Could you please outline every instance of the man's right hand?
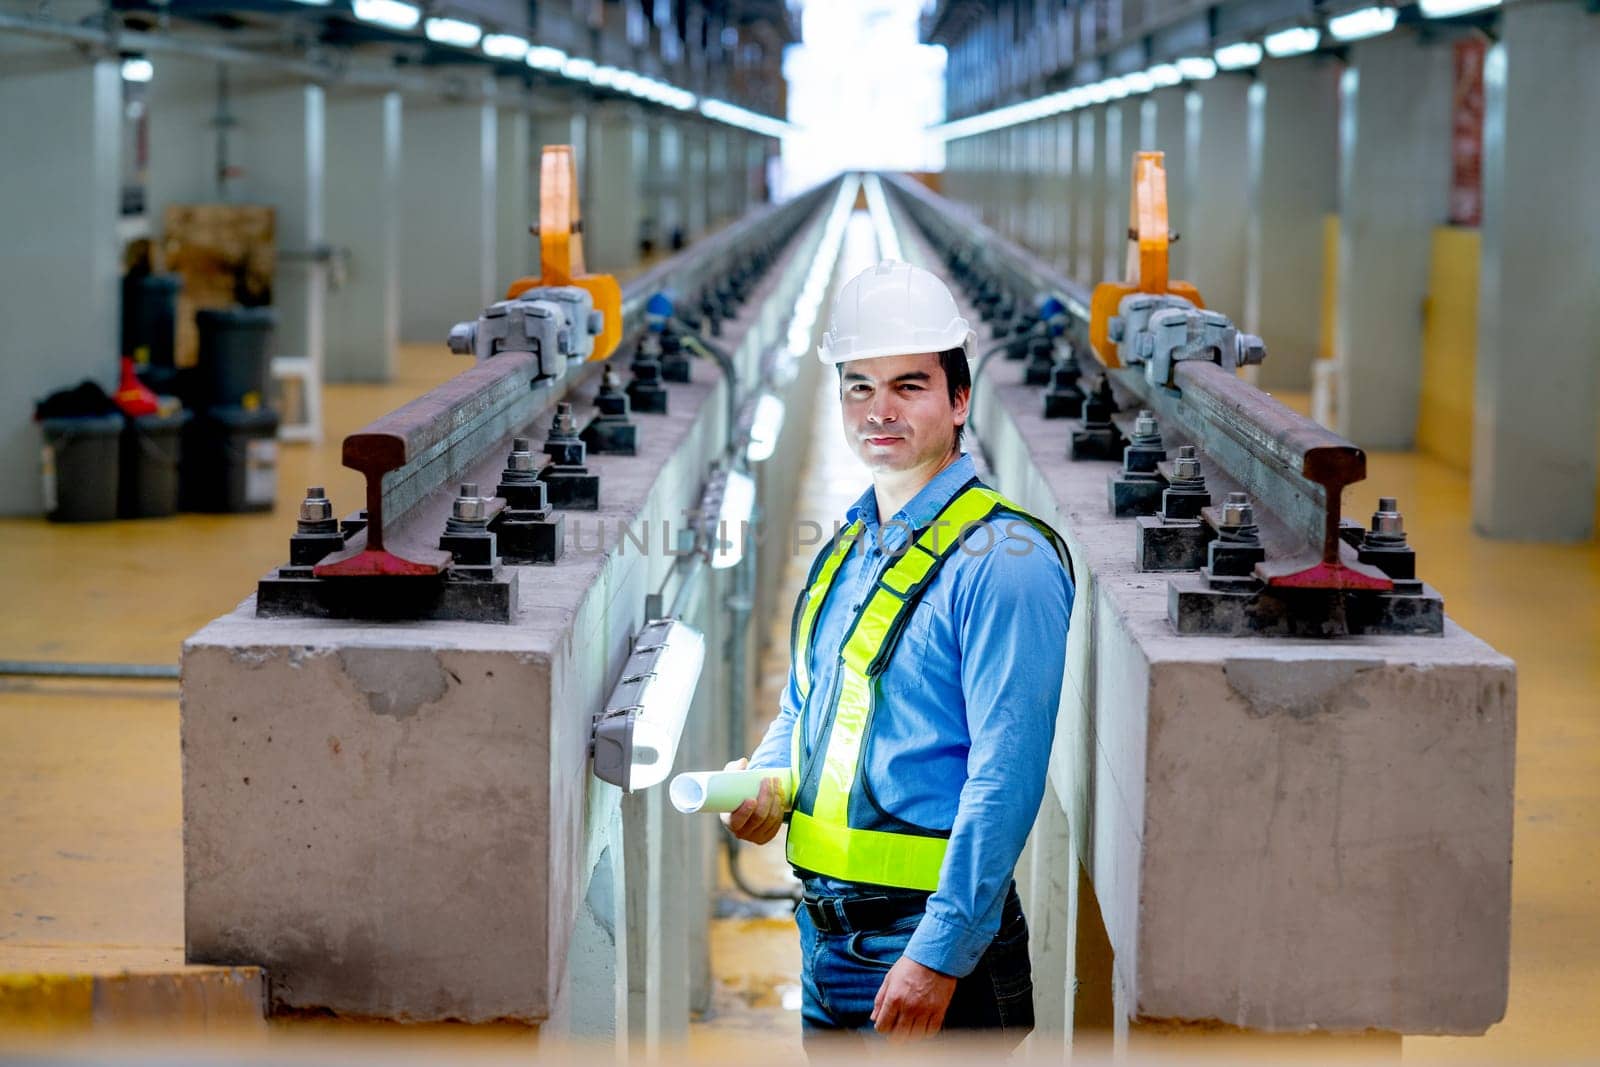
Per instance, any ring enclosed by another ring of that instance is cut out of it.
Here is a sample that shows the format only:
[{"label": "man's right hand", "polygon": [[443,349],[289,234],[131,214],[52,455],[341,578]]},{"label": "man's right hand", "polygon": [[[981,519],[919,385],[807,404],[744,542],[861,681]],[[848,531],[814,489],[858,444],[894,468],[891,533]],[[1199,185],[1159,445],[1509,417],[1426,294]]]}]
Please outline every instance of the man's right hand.
[{"label": "man's right hand", "polygon": [[[756,797],[742,802],[733,812],[723,814],[723,821],[737,838],[756,844],[765,844],[775,837],[782,825],[785,803],[778,777],[764,778]],[[725,771],[744,770],[748,763],[746,757],[727,763]]]}]

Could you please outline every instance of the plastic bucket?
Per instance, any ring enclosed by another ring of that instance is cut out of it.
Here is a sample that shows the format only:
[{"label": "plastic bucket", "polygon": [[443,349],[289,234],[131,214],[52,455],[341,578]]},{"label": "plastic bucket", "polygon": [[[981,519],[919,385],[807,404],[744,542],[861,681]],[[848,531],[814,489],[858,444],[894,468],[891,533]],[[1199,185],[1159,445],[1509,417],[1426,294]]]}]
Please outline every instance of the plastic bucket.
[{"label": "plastic bucket", "polygon": [[276,317],[270,309],[236,307],[224,309],[202,309],[195,314],[199,340],[195,394],[189,406],[201,409],[256,405],[266,397],[269,380],[268,347]]},{"label": "plastic bucket", "polygon": [[151,414],[127,419],[122,435],[120,453],[121,469],[118,514],[124,518],[164,517],[174,514],[178,510],[181,433],[188,414],[180,412],[172,415]]},{"label": "plastic bucket", "polygon": [[193,416],[183,432],[180,499],[184,510],[203,512],[245,512],[270,510],[275,503],[278,446],[276,438],[279,422],[277,413],[268,409],[247,409],[240,407],[221,407]]},{"label": "plastic bucket", "polygon": [[44,438],[41,457],[41,473],[46,516],[52,521],[65,522],[105,521],[117,518],[120,468],[119,450],[124,418],[120,415],[48,418],[40,422]]}]

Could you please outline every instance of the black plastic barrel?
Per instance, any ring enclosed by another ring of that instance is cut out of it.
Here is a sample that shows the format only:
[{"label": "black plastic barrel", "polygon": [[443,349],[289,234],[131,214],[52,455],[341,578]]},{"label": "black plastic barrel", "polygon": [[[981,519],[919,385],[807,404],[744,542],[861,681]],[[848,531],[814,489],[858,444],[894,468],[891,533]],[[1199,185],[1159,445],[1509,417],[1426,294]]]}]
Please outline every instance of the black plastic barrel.
[{"label": "black plastic barrel", "polygon": [[123,355],[133,358],[138,365],[170,368],[174,366],[177,298],[182,285],[180,276],[167,274],[130,274],[124,278],[122,288],[121,350]]},{"label": "black plastic barrel", "polygon": [[42,478],[47,518],[59,522],[111,521],[117,517],[120,472],[119,447],[124,420],[121,415],[48,418],[41,421],[44,438],[42,457]]},{"label": "black plastic barrel", "polygon": [[271,510],[276,496],[278,414],[270,409],[249,409],[238,406],[210,408],[189,420],[183,432],[180,499],[184,510],[202,512],[246,512]]},{"label": "black plastic barrel", "polygon": [[266,399],[269,375],[268,345],[276,319],[271,309],[235,307],[223,309],[204,309],[195,313],[199,344],[196,369],[197,393],[190,406],[202,409],[229,406],[249,407]]},{"label": "black plastic barrel", "polygon": [[155,414],[128,418],[122,435],[120,452],[121,468],[118,513],[121,518],[165,517],[174,514],[178,510],[181,432],[188,415],[182,411],[169,415]]}]

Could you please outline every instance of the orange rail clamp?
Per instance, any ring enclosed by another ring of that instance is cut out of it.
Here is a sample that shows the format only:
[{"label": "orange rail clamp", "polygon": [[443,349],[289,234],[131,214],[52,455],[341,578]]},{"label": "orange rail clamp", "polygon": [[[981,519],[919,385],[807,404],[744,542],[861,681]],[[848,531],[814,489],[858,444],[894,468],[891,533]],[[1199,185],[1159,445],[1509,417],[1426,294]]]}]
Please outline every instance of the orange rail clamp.
[{"label": "orange rail clamp", "polygon": [[539,238],[541,275],[520,277],[508,287],[506,299],[514,299],[529,289],[544,286],[577,286],[590,292],[595,308],[603,313],[604,327],[595,340],[591,361],[603,360],[612,354],[620,344],[622,332],[622,297],[619,283],[612,274],[588,274],[585,263],[575,153],[572,145],[545,145],[541,156],[539,221],[533,231]]},{"label": "orange rail clamp", "polygon": [[1135,154],[1131,191],[1126,280],[1121,282],[1102,282],[1095,287],[1091,297],[1090,345],[1105,367],[1122,367],[1115,343],[1109,339],[1109,320],[1118,314],[1122,298],[1134,293],[1169,294],[1187,299],[1197,307],[1205,307],[1197,289],[1191,282],[1170,280],[1169,259],[1170,234],[1164,156],[1161,151],[1140,151]]}]

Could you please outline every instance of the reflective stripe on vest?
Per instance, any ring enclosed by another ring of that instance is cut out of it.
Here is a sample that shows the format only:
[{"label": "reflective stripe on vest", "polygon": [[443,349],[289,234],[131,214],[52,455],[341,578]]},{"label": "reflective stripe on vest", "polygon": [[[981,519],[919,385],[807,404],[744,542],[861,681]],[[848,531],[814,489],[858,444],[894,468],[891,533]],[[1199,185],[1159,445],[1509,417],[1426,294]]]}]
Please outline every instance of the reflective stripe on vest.
[{"label": "reflective stripe on vest", "polygon": [[[1070,562],[1059,536],[1049,527],[974,479],[954,496],[931,525],[918,532],[902,554],[884,571],[850,629],[839,654],[834,689],[817,737],[825,747],[821,760],[804,751],[809,714],[810,656],[817,616],[831,589],[843,559],[854,546],[862,524],[853,522],[819,560],[797,610],[792,649],[803,708],[791,736],[791,767],[796,768],[794,805],[788,834],[787,857],[799,869],[852,882],[931,891],[937,889],[950,829],[910,833],[862,825],[870,815],[851,823],[851,800],[864,792],[861,752],[871,729],[878,677],[885,669],[916,603],[971,527],[1004,513],[1013,513],[1033,526],[1053,545],[1070,572]],[[872,805],[857,803],[858,812]]]}]

